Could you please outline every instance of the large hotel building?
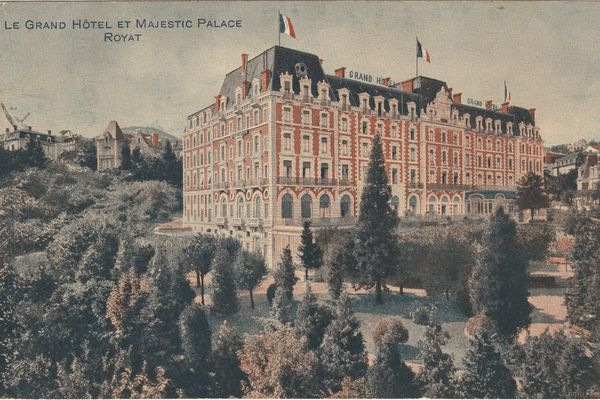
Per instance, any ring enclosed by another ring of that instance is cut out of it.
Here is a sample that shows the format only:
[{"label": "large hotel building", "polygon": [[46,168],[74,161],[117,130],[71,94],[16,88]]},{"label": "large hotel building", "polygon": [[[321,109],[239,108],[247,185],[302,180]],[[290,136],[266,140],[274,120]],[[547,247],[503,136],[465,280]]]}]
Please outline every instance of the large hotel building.
[{"label": "large hotel building", "polygon": [[243,53],[241,66],[226,75],[215,102],[189,116],[184,133],[184,223],[195,231],[239,238],[247,249],[261,251],[271,263],[278,259],[285,244],[296,250],[304,220],[310,219],[313,227],[347,227],[355,224],[373,136],[381,135],[389,180],[393,194],[391,203],[401,217],[436,215],[441,216],[488,215],[500,204],[512,212],[517,180],[530,171],[542,175],[543,144],[535,119],[535,110],[503,104],[497,108],[487,101],[484,108],[467,105],[444,81],[420,76],[395,84],[386,79],[380,85],[349,79],[342,67],[332,75],[325,74],[318,56],[277,45],[250,60]]}]

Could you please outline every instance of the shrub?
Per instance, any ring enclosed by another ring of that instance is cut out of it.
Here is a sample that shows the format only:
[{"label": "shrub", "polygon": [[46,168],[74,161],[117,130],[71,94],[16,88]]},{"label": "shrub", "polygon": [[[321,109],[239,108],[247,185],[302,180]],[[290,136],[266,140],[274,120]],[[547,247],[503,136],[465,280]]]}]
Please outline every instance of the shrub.
[{"label": "shrub", "polygon": [[423,304],[419,304],[410,314],[411,320],[415,323],[419,325],[427,325],[431,322],[431,316],[433,309]]},{"label": "shrub", "polygon": [[267,300],[269,304],[269,306],[272,306],[273,300],[275,296],[275,293],[277,286],[273,283],[268,286],[266,293]]},{"label": "shrub", "polygon": [[373,338],[376,346],[379,346],[383,337],[386,333],[390,333],[394,337],[396,342],[400,343],[404,343],[408,341],[409,337],[408,330],[404,327],[400,318],[394,317],[395,318],[385,319],[378,322],[373,331]]}]

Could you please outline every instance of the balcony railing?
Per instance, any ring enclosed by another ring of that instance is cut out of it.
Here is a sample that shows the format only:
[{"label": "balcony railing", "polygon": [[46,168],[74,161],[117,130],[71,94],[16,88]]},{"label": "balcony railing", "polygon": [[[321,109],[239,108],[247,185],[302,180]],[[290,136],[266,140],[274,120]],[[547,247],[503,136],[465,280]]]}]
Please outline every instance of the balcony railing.
[{"label": "balcony railing", "polygon": [[250,227],[257,227],[262,226],[263,220],[260,218],[248,218],[247,221],[247,225]]},{"label": "balcony railing", "polygon": [[244,219],[242,218],[231,218],[231,225],[234,226],[240,226],[244,223]]},{"label": "balcony railing", "polygon": [[225,217],[216,217],[215,220],[216,224],[222,226],[227,225],[227,218]]},{"label": "balcony railing", "polygon": [[455,184],[449,183],[430,183],[427,185],[428,189],[437,190],[442,190],[461,191],[468,190],[472,187],[468,185]]},{"label": "balcony railing", "polygon": [[227,182],[217,182],[213,185],[215,189],[225,189],[229,188],[229,183]]},{"label": "balcony railing", "polygon": [[283,95],[283,99],[289,100],[293,100],[295,96],[295,94],[294,93],[290,91],[285,91]]},{"label": "balcony railing", "polygon": [[284,218],[276,220],[277,225],[291,226],[295,226],[302,227],[305,221],[310,221],[312,227],[329,227],[348,226],[352,226],[356,225],[357,221],[357,217],[328,217],[306,218],[297,217],[293,218]]},{"label": "balcony railing", "polygon": [[320,178],[315,178],[293,177],[278,177],[277,181],[278,184],[289,185],[312,186],[338,186],[338,179]]},{"label": "balcony railing", "polygon": [[477,185],[473,187],[470,189],[473,191],[515,191],[516,187],[512,186],[492,185]]},{"label": "balcony railing", "polygon": [[412,182],[408,182],[407,185],[409,189],[421,189],[423,188],[423,184],[422,183]]}]

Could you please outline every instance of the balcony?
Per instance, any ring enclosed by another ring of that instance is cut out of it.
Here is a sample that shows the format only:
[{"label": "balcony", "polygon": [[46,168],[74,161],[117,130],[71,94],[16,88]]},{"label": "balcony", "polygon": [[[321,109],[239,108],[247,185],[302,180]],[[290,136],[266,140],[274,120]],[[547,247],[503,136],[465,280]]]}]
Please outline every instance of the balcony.
[{"label": "balcony", "polygon": [[421,189],[423,188],[423,184],[422,183],[412,182],[408,182],[407,185],[408,188],[411,189]]},{"label": "balcony", "polygon": [[345,103],[340,106],[341,110],[341,111],[348,112],[346,111],[351,111],[351,107],[350,104],[346,103]]},{"label": "balcony", "polygon": [[215,189],[219,189],[223,190],[224,189],[228,189],[229,187],[229,183],[227,182],[217,182],[213,185]]},{"label": "balcony", "polygon": [[227,225],[227,218],[225,217],[216,217],[215,219],[215,223],[220,226],[224,226]]},{"label": "balcony", "polygon": [[282,96],[283,99],[288,100],[294,100],[295,95],[294,94],[294,93],[290,91],[286,91]]},{"label": "balcony", "polygon": [[475,186],[470,188],[472,192],[473,191],[516,191],[516,186],[512,186],[492,185],[477,185]]},{"label": "balcony", "polygon": [[327,107],[331,105],[331,101],[326,99],[319,99],[318,105],[319,103],[319,105]]},{"label": "balcony", "polygon": [[231,218],[231,225],[237,227],[243,226],[244,220],[243,218]]},{"label": "balcony", "polygon": [[263,225],[263,221],[262,218],[248,218],[247,221],[247,225],[250,227],[256,228],[261,226]]},{"label": "balcony", "polygon": [[287,185],[312,186],[337,186],[338,184],[337,179],[321,178],[315,178],[293,177],[278,177],[277,182],[278,184]]},{"label": "balcony", "polygon": [[275,221],[277,225],[302,227],[305,221],[310,221],[312,227],[345,227],[355,226],[357,222],[357,217],[328,217],[306,218],[297,217],[293,218],[279,219]]},{"label": "balcony", "polygon": [[339,186],[353,186],[353,184],[351,180],[347,178],[343,178],[339,180]]},{"label": "balcony", "polygon": [[472,187],[469,185],[464,185],[448,183],[431,183],[427,184],[428,189],[435,190],[462,191],[468,190]]}]

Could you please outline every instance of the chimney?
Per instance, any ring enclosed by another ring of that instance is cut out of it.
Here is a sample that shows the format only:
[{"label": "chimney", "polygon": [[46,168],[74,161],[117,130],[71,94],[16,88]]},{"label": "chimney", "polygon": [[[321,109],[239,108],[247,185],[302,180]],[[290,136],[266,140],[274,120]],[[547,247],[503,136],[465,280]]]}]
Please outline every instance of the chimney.
[{"label": "chimney", "polygon": [[387,77],[382,80],[383,87],[384,86],[389,86],[390,79],[392,78],[388,77]]},{"label": "chimney", "polygon": [[220,101],[221,95],[217,95],[216,97],[215,95],[215,104],[216,112],[219,113],[220,111]]},{"label": "chimney", "polygon": [[159,136],[157,132],[153,132],[152,135],[152,141],[151,139],[152,145],[157,146],[159,143]]},{"label": "chimney", "polygon": [[52,131],[50,130],[47,131],[49,136],[53,135],[52,134]]},{"label": "chimney", "polygon": [[342,67],[335,70],[335,76],[343,78],[345,78],[345,73],[346,67]]},{"label": "chimney", "polygon": [[509,102],[506,102],[502,103],[501,107],[501,111],[504,113],[508,113],[508,110]]},{"label": "chimney", "polygon": [[458,103],[461,104],[462,102],[462,92],[461,94],[460,92],[453,95],[452,94],[452,99],[454,103]]},{"label": "chimney", "polygon": [[487,100],[485,103],[485,108],[489,110],[492,108],[493,101],[491,100]]},{"label": "chimney", "polygon": [[28,126],[28,130],[31,131],[32,129],[32,127],[30,126]]},{"label": "chimney", "polygon": [[534,108],[530,109],[529,108],[529,113],[533,121],[535,122],[535,115],[536,109]]},{"label": "chimney", "polygon": [[5,132],[6,134],[10,133],[10,129],[8,128],[7,127]]},{"label": "chimney", "polygon": [[248,54],[246,53],[242,53],[241,56],[242,60],[241,71],[242,77],[246,77],[247,64],[248,60]]},{"label": "chimney", "polygon": [[324,61],[324,60],[320,58],[319,57],[320,65],[322,65]]},{"label": "chimney", "polygon": [[412,93],[413,91],[413,80],[411,79],[401,83],[401,89],[406,92]]},{"label": "chimney", "polygon": [[261,92],[267,91],[270,80],[270,76],[271,72],[270,70],[265,68],[261,73],[260,84],[260,88]]}]

